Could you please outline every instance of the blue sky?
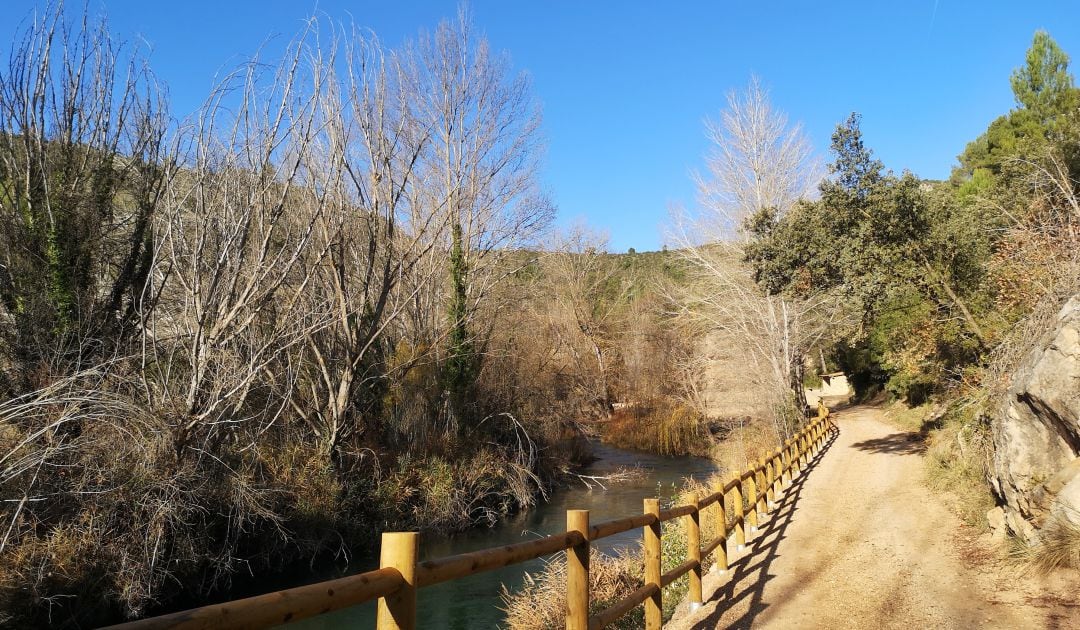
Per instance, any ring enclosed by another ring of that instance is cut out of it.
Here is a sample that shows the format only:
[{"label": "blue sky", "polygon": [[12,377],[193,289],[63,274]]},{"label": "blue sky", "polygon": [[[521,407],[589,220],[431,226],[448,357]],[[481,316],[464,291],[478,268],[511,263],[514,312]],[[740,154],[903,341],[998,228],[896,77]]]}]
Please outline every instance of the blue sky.
[{"label": "blue sky", "polygon": [[[1014,104],[1007,77],[1021,62],[1035,29],[1044,28],[1080,63],[1080,10],[1073,2],[965,2],[918,0],[903,2],[615,2],[474,0],[468,4],[476,27],[499,49],[508,50],[516,67],[529,73],[544,112],[547,147],[543,183],[559,207],[559,223],[582,221],[609,234],[612,251],[657,249],[661,244],[670,203],[694,204],[695,192],[688,173],[701,165],[706,146],[702,120],[721,111],[728,90],[744,87],[753,72],[769,87],[774,104],[802,122],[817,149],[824,154],[833,128],[851,111],[862,112],[864,138],[888,167],[930,178],[945,178],[962,147]],[[90,11],[108,14],[113,31],[126,38],[140,37],[152,46],[151,65],[170,88],[175,114],[183,116],[195,109],[208,91],[215,73],[233,67],[273,35],[290,37],[314,10],[373,29],[386,43],[395,44],[456,13],[457,1],[419,2],[321,0],[308,4],[281,0],[152,2],[144,0],[90,0]],[[9,42],[17,20],[44,2],[7,0],[0,36]]]}]

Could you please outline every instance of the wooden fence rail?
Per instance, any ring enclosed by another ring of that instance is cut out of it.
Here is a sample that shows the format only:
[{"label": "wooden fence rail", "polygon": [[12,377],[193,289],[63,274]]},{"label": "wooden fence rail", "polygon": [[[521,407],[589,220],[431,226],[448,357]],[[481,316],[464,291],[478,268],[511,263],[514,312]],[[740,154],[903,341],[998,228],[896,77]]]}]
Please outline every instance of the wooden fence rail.
[{"label": "wooden fence rail", "polygon": [[[416,561],[420,534],[413,532],[389,532],[382,534],[380,568],[361,574],[112,626],[113,630],[202,629],[262,629],[379,599],[376,616],[378,630],[413,630],[416,626],[416,601],[418,588],[483,572],[566,551],[566,629],[595,630],[608,625],[643,603],[647,630],[661,628],[663,587],[690,573],[688,598],[692,605],[702,604],[702,561],[711,556],[719,570],[728,570],[728,538],[732,536],[740,550],[746,543],[746,526],[756,530],[759,514],[768,514],[777,496],[823,447],[832,424],[826,409],[795,436],[750,469],[733,475],[721,488],[706,497],[690,496],[690,503],[661,510],[658,498],[644,498],[644,514],[590,525],[588,510],[568,510],[566,532],[530,541],[420,562]],[[590,616],[589,567],[590,544],[594,541],[636,528],[643,528],[644,586],[604,610]],[[688,553],[684,563],[662,574],[662,523],[685,517]],[[700,519],[703,510],[715,505],[712,517],[721,524],[718,536],[702,545]]]}]

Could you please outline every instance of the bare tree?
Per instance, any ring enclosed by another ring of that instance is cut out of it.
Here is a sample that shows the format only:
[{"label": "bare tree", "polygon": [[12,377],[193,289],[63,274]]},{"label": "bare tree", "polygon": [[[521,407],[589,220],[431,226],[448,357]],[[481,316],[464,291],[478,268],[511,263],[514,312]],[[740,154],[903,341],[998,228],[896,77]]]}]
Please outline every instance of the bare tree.
[{"label": "bare tree", "polygon": [[744,92],[730,91],[727,97],[727,109],[721,113],[719,121],[706,120],[706,136],[713,146],[706,158],[708,170],[706,175],[694,174],[701,202],[708,214],[704,217],[709,237],[716,238],[726,233],[735,236],[741,230],[743,221],[758,210],[769,209],[778,217],[787,212],[796,202],[813,194],[823,174],[823,170],[800,124],[790,124],[786,115],[771,105],[767,91],[755,75]]},{"label": "bare tree", "polygon": [[[361,394],[388,377],[386,362],[375,359],[380,346],[415,298],[438,278],[441,268],[423,265],[446,228],[445,200],[425,198],[418,193],[425,185],[422,168],[431,147],[432,125],[417,115],[422,96],[415,91],[420,85],[410,73],[416,69],[405,54],[384,51],[376,40],[354,31],[345,50],[345,74],[328,83],[320,102],[325,131],[320,134],[322,149],[312,153],[308,168],[325,206],[313,238],[330,256],[316,267],[314,294],[324,310],[332,315],[328,326],[309,336],[304,362],[311,366],[302,386],[313,404],[292,406],[311,427],[325,452],[333,454],[344,439],[363,428],[356,417],[373,403]],[[333,74],[336,55],[333,48],[320,52],[320,65]]]},{"label": "bare tree", "polygon": [[725,363],[729,366],[740,365],[740,374],[757,388],[764,406],[770,414],[777,436],[782,440],[797,431],[805,403],[802,384],[804,354],[829,332],[832,322],[823,317],[824,313],[833,311],[834,299],[825,293],[802,299],[766,295],[756,284],[741,260],[741,253],[735,244],[721,243],[716,245],[687,247],[679,251],[691,269],[683,287],[675,297],[685,322],[692,324],[708,338],[716,351],[737,357],[733,362],[729,356]]},{"label": "bare tree", "polygon": [[493,53],[485,39],[475,40],[466,15],[462,12],[456,22],[443,21],[432,35],[423,36],[413,49],[417,66],[417,93],[424,96],[418,110],[432,128],[432,155],[425,165],[425,187],[422,200],[446,215],[450,231],[439,239],[450,286],[438,301],[447,313],[448,343],[444,378],[455,415],[459,414],[492,321],[481,327],[474,320],[495,284],[515,271],[515,265],[507,263],[514,250],[531,242],[552,219],[552,206],[538,190],[536,175],[540,145],[539,133],[540,115],[525,74],[512,75],[507,57]]},{"label": "bare tree", "polygon": [[613,355],[621,332],[620,309],[624,304],[630,284],[628,278],[618,278],[617,270],[607,259],[605,238],[589,232],[584,227],[576,227],[566,233],[556,235],[552,251],[542,259],[545,272],[550,275],[551,302],[558,309],[552,320],[561,346],[577,368],[572,370],[586,399],[595,404],[604,416],[612,409],[613,397],[612,387]]},{"label": "bare tree", "polygon": [[[314,271],[326,255],[325,249],[312,251],[314,231],[330,199],[312,182],[306,169],[319,131],[319,94],[327,77],[325,67],[306,64],[306,32],[293,46],[281,64],[267,71],[256,59],[225,79],[200,113],[192,134],[190,162],[170,190],[167,209],[159,218],[155,287],[165,308],[156,312],[148,324],[144,371],[156,377],[146,391],[152,407],[182,411],[174,427],[176,456],[181,460],[190,448],[202,453],[205,440],[220,440],[249,419],[265,425],[274,423],[291,399],[291,384],[281,382],[266,368],[287,361],[282,355],[298,352],[310,334],[325,325],[325,313],[311,312],[304,297],[311,287]],[[248,407],[256,390],[262,409],[253,414]]]},{"label": "bare tree", "polygon": [[47,372],[58,376],[88,361],[99,360],[138,330],[140,308],[150,306],[142,301],[152,253],[152,223],[161,203],[163,190],[175,169],[174,151],[167,138],[168,114],[163,94],[139,50],[111,39],[105,20],[93,21],[88,14],[75,24],[65,22],[62,4],[55,4],[33,19],[11,50],[6,70],[0,71],[0,333],[1,369],[15,365],[16,391],[48,383]]},{"label": "bare tree", "polygon": [[798,125],[789,125],[786,115],[772,107],[759,81],[754,77],[744,93],[731,92],[720,123],[707,122],[707,134],[715,146],[708,158],[709,176],[695,176],[703,209],[695,217],[676,212],[675,240],[683,247],[680,251],[690,270],[690,278],[676,297],[682,315],[722,348],[731,349],[741,357],[747,377],[757,386],[780,439],[794,432],[805,403],[802,387],[803,353],[825,333],[818,316],[828,301],[823,295],[803,300],[767,295],[753,280],[743,260],[744,220],[762,210],[780,216],[807,195],[821,175],[808,141]]}]

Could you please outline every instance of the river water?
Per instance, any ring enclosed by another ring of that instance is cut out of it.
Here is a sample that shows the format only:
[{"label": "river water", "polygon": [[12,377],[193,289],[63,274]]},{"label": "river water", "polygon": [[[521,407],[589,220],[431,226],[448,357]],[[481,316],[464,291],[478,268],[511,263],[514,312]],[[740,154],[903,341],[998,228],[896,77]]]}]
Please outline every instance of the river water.
[{"label": "river water", "polygon": [[[553,492],[547,501],[533,509],[504,520],[492,528],[478,528],[451,537],[421,536],[420,560],[468,552],[495,546],[514,543],[565,531],[565,514],[568,509],[588,509],[592,523],[641,514],[643,497],[669,498],[688,476],[702,480],[718,469],[711,460],[688,457],[666,457],[596,444],[593,450],[598,459],[583,474],[604,475],[624,467],[639,467],[643,473],[630,482],[605,483],[606,488],[578,484]],[[498,627],[503,621],[500,594],[501,584],[513,589],[521,584],[526,572],[536,573],[543,568],[543,558],[532,561],[420,589],[418,593],[418,627],[457,630]],[[366,629],[375,627],[375,603],[362,605],[290,624],[288,630],[341,629]],[[636,545],[642,536],[639,529],[596,541],[593,546],[605,553]],[[357,571],[370,570],[373,566],[356,566]]]}]

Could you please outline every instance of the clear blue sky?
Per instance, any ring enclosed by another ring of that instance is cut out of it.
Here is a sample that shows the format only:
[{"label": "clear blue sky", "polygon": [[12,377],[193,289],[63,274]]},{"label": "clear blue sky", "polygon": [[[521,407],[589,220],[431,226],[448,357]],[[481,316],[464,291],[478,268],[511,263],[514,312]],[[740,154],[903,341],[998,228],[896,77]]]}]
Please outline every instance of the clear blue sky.
[{"label": "clear blue sky", "polygon": [[[964,2],[924,0],[901,2],[614,2],[473,0],[469,5],[475,25],[497,48],[509,51],[516,67],[528,71],[543,105],[548,146],[543,181],[559,207],[560,224],[581,220],[610,234],[612,251],[657,249],[661,244],[669,203],[695,203],[689,171],[700,166],[706,148],[702,120],[719,112],[729,89],[743,87],[754,72],[769,86],[775,104],[803,123],[819,151],[826,151],[832,129],[851,111],[862,112],[864,138],[889,168],[906,168],[925,178],[945,178],[962,147],[1013,105],[1007,76],[1021,61],[1035,29],[1045,27],[1080,66],[1080,6],[1070,2]],[[115,32],[126,38],[140,36],[152,45],[152,67],[169,86],[176,115],[187,115],[202,101],[217,71],[229,68],[257,49],[270,35],[291,36],[314,9],[371,28],[391,45],[456,14],[457,1],[419,2],[322,0],[310,3],[275,0],[153,2],[145,0],[89,0],[91,11],[105,11]],[[9,42],[16,20],[44,2],[6,0],[0,36]]]}]

